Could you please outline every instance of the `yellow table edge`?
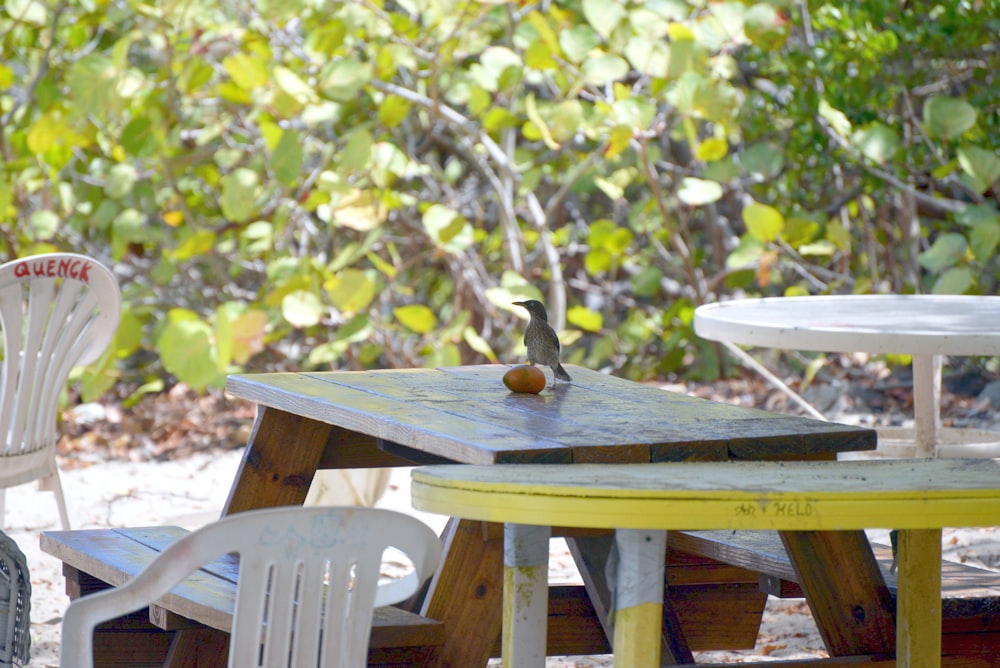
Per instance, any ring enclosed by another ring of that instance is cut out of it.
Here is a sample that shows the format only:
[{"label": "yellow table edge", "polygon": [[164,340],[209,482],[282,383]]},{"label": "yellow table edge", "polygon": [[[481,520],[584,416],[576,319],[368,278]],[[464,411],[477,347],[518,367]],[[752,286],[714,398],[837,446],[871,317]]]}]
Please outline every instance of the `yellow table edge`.
[{"label": "yellow table edge", "polygon": [[[671,483],[670,475],[684,473],[688,464],[616,465],[615,477],[641,471],[645,475],[663,476],[664,486],[660,489],[617,488],[602,483],[598,475],[589,485],[579,481],[582,465],[436,466],[413,469],[411,493],[415,509],[483,521],[591,528],[846,530],[873,528],[926,528],[952,526],[1000,526],[1000,465],[978,459],[975,477],[983,486],[970,489],[932,489],[780,490],[719,488],[715,489],[685,489],[684,481]],[[716,462],[707,470],[743,476],[742,484],[750,484],[746,470],[775,470],[776,466],[720,468]],[[815,471],[838,472],[849,462],[824,462]],[[956,465],[930,463],[934,470],[949,471]],[[548,484],[534,483],[530,479],[549,480]],[[500,479],[508,474],[513,480]]]}]

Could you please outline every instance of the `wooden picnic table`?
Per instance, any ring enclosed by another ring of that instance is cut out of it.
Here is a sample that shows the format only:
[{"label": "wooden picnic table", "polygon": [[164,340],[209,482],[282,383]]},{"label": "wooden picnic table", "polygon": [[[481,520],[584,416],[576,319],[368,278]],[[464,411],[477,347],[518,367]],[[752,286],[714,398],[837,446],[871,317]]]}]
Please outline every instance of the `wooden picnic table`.
[{"label": "wooden picnic table", "polygon": [[[443,463],[480,464],[518,463],[597,464],[742,460],[831,460],[840,452],[875,449],[875,431],[799,417],[779,415],[690,397],[577,367],[568,368],[574,382],[557,384],[538,395],[509,393],[502,383],[505,365],[348,372],[243,374],[229,376],[226,389],[231,395],[258,403],[258,414],[223,514],[273,506],[302,504],[317,469],[385,467]],[[782,536],[828,648],[835,655],[890,653],[894,646],[892,604],[864,532],[791,532]],[[452,518],[444,532],[445,555],[418,610],[422,615],[445,622],[446,638],[440,658],[442,666],[484,666],[494,649],[501,630],[503,563],[502,530],[486,531],[482,522]],[[607,535],[567,537],[592,602],[603,622],[610,605],[603,560],[614,537]],[[664,648],[678,663],[691,660],[690,649],[666,605]],[[561,651],[566,654],[590,653],[583,642],[577,651]],[[561,649],[572,650],[572,637]]]}]

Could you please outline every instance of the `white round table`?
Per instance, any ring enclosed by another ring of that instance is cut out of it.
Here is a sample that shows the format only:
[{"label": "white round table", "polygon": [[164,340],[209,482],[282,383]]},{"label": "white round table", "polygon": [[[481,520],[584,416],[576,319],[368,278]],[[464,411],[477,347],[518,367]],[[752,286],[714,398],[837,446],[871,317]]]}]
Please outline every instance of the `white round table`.
[{"label": "white round table", "polygon": [[[782,383],[735,345],[841,353],[856,352],[910,354],[913,360],[915,449],[916,456],[949,454],[996,456],[995,447],[969,451],[968,434],[955,439],[946,436],[940,427],[939,407],[941,355],[1000,355],[1000,297],[917,295],[836,295],[735,300],[701,306],[695,310],[695,332],[704,338],[722,342],[743,360],[775,381]],[[943,452],[942,447],[955,440],[956,451]]]}]

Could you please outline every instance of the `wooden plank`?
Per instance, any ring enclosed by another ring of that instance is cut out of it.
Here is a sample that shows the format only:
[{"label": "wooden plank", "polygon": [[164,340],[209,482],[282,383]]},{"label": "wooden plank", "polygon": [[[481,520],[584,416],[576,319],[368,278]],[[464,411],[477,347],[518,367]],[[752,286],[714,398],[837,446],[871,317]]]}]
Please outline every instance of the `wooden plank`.
[{"label": "wooden plank", "polygon": [[841,656],[890,652],[895,646],[893,603],[863,531],[836,532],[826,531],[782,531],[781,536],[824,642],[831,655]]},{"label": "wooden plank", "polygon": [[203,627],[174,633],[172,639],[168,653],[163,664],[164,668],[220,668],[227,664],[229,653],[229,633],[210,628]]},{"label": "wooden plank", "polygon": [[[566,454],[557,454],[560,447],[573,448],[573,461],[637,461],[636,448],[649,445],[651,460],[678,459],[678,448],[704,456],[707,448],[714,458],[736,457],[803,456],[847,450],[875,449],[875,434],[872,430],[768,413],[676,394],[575,367],[580,380],[540,395],[509,394],[499,381],[506,367],[497,365],[453,369],[295,374],[231,375],[227,389],[238,396],[294,411],[353,430],[464,463],[493,463],[501,461],[568,461]],[[619,446],[632,455],[625,459],[614,459]],[[589,448],[607,451],[587,454]]]},{"label": "wooden plank", "polygon": [[387,467],[413,466],[416,462],[387,451],[383,446],[380,439],[366,434],[362,434],[337,426],[331,426],[330,434],[319,463],[319,468],[332,469],[385,468]]},{"label": "wooden plank", "polygon": [[250,439],[238,469],[226,503],[222,512],[224,516],[248,510],[282,506],[303,505],[332,429],[331,425],[272,408],[260,406]]},{"label": "wooden plank", "polygon": [[[778,666],[782,668],[836,668],[862,666],[866,668],[900,668],[894,657],[884,654],[879,655],[871,655],[793,660],[783,660],[778,663],[773,661],[757,662],[742,662],[738,664],[740,668],[774,668]],[[942,668],[997,668],[998,664],[997,658],[991,655],[973,656],[942,656],[940,664]],[[699,663],[697,668],[732,668],[734,664]]]},{"label": "wooden plank", "polygon": [[503,542],[498,531],[495,538],[485,539],[483,523],[463,520],[451,520],[444,531],[444,557],[433,580],[421,612],[423,616],[442,621],[447,631],[444,647],[438,652],[442,666],[485,666],[493,647],[500,638],[502,623],[503,561]]},{"label": "wooden plank", "polygon": [[[696,555],[780,579],[798,585],[798,579],[777,532],[767,531],[677,531],[668,533],[668,546],[686,554]],[[949,620],[978,619],[980,630],[987,630],[986,620],[993,618],[1000,624],[1000,573],[944,559],[941,564],[943,614],[947,627]],[[889,546],[872,542],[871,546],[883,578],[892,596],[896,597],[898,573],[889,572],[893,557]],[[787,597],[802,597],[803,593],[799,590]]]},{"label": "wooden plank", "polygon": [[[41,549],[77,569],[113,586],[120,586],[129,581],[158,556],[159,552],[114,530],[89,530],[64,532],[42,532],[40,539]],[[235,599],[235,585],[203,571],[196,571],[159,601],[161,605],[178,614],[210,627],[228,632],[231,628],[232,612]],[[179,536],[188,533],[179,527],[171,527]]]},{"label": "wooden plank", "polygon": [[1000,522],[1000,461],[940,459],[824,462],[698,462],[648,465],[500,466],[433,466],[413,470],[411,492],[417,508],[433,512],[449,512],[458,508],[470,519],[599,528],[616,525],[620,528],[735,529],[832,530],[887,526],[901,529],[934,526],[992,526]]},{"label": "wooden plank", "polygon": [[[352,375],[343,382],[375,392],[393,393],[403,391],[428,403],[459,401],[462,416],[474,416],[476,420],[510,422],[512,413],[528,413],[534,431],[582,447],[593,442],[594,434],[621,444],[706,443],[729,440],[734,433],[737,452],[745,456],[746,444],[754,441],[756,458],[771,445],[761,445],[760,438],[775,439],[776,454],[804,454],[819,450],[826,452],[875,448],[875,436],[872,430],[749,409],[669,392],[577,367],[572,386],[560,386],[562,392],[548,396],[509,395],[498,412],[496,392],[505,366],[475,366],[409,373],[403,375],[380,372]],[[342,374],[309,374],[336,383],[342,382]],[[822,443],[812,436],[823,435]]]},{"label": "wooden plank", "polygon": [[[248,398],[266,406],[279,407],[316,420],[412,447],[456,461],[485,464],[500,461],[569,461],[570,453],[561,443],[541,437],[530,440],[506,425],[488,424],[460,415],[442,411],[405,397],[387,397],[334,382],[320,374],[262,374],[258,376],[229,376],[226,389],[238,396]],[[364,371],[338,374],[342,378],[362,378]],[[498,458],[497,453],[504,453],[506,458]]]},{"label": "wooden plank", "polygon": [[787,555],[778,533],[771,531],[728,531],[724,530],[700,531],[674,531],[668,533],[668,547],[673,548],[685,553],[696,555],[749,570],[797,582],[797,575]]}]

